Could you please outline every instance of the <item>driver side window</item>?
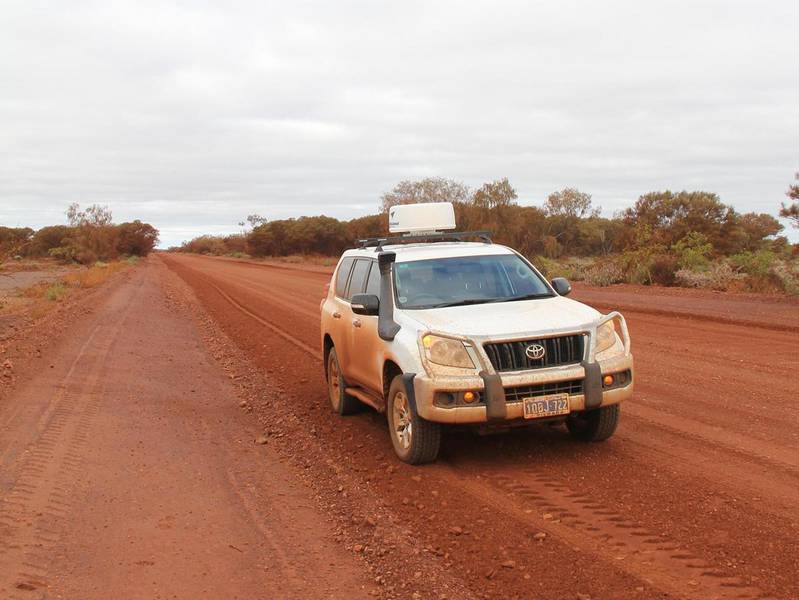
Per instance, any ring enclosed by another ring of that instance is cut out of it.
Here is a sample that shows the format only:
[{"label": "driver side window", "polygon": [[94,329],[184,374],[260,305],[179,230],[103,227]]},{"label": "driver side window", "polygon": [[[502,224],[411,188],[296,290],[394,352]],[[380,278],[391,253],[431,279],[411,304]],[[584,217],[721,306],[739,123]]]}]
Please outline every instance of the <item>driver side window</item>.
[{"label": "driver side window", "polygon": [[346,296],[346,300],[350,301],[355,294],[358,294],[363,292],[366,282],[366,278],[369,270],[371,261],[363,259],[355,260],[355,264],[352,270],[352,274]]}]

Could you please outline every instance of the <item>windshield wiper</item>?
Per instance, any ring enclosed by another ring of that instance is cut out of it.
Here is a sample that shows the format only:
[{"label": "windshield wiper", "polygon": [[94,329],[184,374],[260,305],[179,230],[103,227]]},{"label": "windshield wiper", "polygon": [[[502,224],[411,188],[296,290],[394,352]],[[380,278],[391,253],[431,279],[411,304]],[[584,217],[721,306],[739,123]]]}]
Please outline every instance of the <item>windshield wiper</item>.
[{"label": "windshield wiper", "polygon": [[529,294],[517,296],[494,298],[487,298],[481,299],[475,298],[452,302],[447,302],[424,307],[425,309],[429,309],[460,306],[472,305],[488,303],[495,303],[515,301],[545,298],[553,296],[547,292],[542,294]]},{"label": "windshield wiper", "polygon": [[495,302],[503,302],[518,301],[535,299],[548,298],[553,296],[549,293],[536,293],[534,294],[528,294],[503,298],[499,298],[490,301]]}]

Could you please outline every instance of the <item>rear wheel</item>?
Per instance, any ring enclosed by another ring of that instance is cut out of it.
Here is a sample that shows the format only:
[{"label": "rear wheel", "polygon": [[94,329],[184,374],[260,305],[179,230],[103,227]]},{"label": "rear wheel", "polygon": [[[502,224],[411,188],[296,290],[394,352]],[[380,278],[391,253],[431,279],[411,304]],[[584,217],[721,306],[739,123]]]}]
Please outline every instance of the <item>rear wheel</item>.
[{"label": "rear wheel", "polygon": [[616,404],[584,412],[573,414],[566,421],[567,427],[572,436],[580,440],[594,442],[604,441],[611,437],[615,432],[619,422],[620,416],[620,406]]},{"label": "rear wheel", "polygon": [[441,437],[441,428],[440,424],[424,420],[416,412],[409,399],[401,376],[396,376],[390,385],[387,409],[387,418],[391,440],[396,454],[403,461],[410,464],[420,464],[435,461],[439,453]]},{"label": "rear wheel", "polygon": [[334,411],[341,415],[345,415],[355,413],[359,407],[359,401],[345,392],[346,387],[346,383],[341,372],[335,348],[332,348],[328,354],[327,367],[327,377],[330,403]]}]

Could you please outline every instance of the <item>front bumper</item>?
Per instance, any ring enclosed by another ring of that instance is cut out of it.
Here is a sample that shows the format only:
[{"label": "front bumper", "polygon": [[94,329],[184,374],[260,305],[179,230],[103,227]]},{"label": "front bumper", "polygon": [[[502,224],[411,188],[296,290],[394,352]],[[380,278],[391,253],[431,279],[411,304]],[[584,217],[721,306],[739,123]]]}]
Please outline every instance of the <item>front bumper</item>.
[{"label": "front bumper", "polygon": [[[487,388],[486,381],[480,377],[431,377],[423,372],[413,377],[412,382],[417,411],[422,418],[430,421],[452,424],[472,424],[523,419],[523,402],[519,399],[502,399],[504,411],[498,409],[487,396],[492,392],[490,381]],[[530,371],[498,374],[493,376],[495,381],[497,377],[502,389],[507,390],[518,387],[540,384],[555,384],[560,382],[583,381],[582,393],[570,394],[570,408],[573,413],[597,407],[615,404],[632,397],[634,383],[633,360],[631,353],[624,353],[606,360],[590,364],[599,365],[601,398],[597,396],[592,399],[588,379],[597,376],[589,372],[593,368],[587,363]],[[436,392],[460,392],[477,391],[481,393],[481,402],[474,405],[438,406],[435,402]],[[628,371],[631,375],[626,386],[609,389],[601,389],[601,376]]]}]

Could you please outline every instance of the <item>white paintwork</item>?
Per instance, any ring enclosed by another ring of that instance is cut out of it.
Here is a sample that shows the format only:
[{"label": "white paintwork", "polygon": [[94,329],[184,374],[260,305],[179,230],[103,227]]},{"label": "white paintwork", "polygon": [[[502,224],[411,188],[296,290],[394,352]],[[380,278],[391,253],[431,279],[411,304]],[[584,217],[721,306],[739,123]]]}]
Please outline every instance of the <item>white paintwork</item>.
[{"label": "white paintwork", "polygon": [[492,337],[496,339],[509,339],[528,332],[539,331],[544,332],[575,328],[595,320],[602,315],[594,309],[576,301],[557,296],[557,297],[504,303],[472,305],[420,310],[402,310],[405,316],[416,321],[420,330],[425,329],[460,336]]},{"label": "white paintwork", "polygon": [[[347,382],[365,387],[381,396],[383,388],[383,366],[388,361],[396,363],[404,373],[416,373],[417,407],[421,416],[430,420],[454,423],[452,414],[470,412],[471,408],[441,409],[433,406],[433,390],[442,389],[481,389],[479,370],[494,371],[481,346],[487,342],[537,338],[579,332],[589,335],[588,355],[592,361],[597,327],[608,319],[621,318],[624,342],[620,340],[597,361],[602,365],[619,370],[633,367],[626,325],[619,313],[604,316],[593,308],[555,293],[549,298],[424,309],[401,309],[394,307],[393,317],[400,329],[393,341],[382,341],[377,335],[377,317],[353,315],[349,302],[335,296],[332,283],[321,307],[321,334],[323,345],[327,335],[333,338]],[[396,263],[455,257],[519,254],[506,246],[477,242],[435,242],[354,249],[346,251],[342,257],[363,258],[375,261],[382,250],[396,253]],[[459,338],[469,345],[475,369],[431,367],[423,356],[420,336],[431,333]],[[582,374],[582,365],[572,365],[502,374],[503,385],[523,385],[568,379]],[[633,385],[606,393],[608,402],[614,403],[631,396]],[[484,420],[484,416],[470,414],[469,422]],[[361,321],[353,330],[354,320]],[[358,372],[361,377],[349,376]],[[357,361],[357,370],[351,367]]]}]

